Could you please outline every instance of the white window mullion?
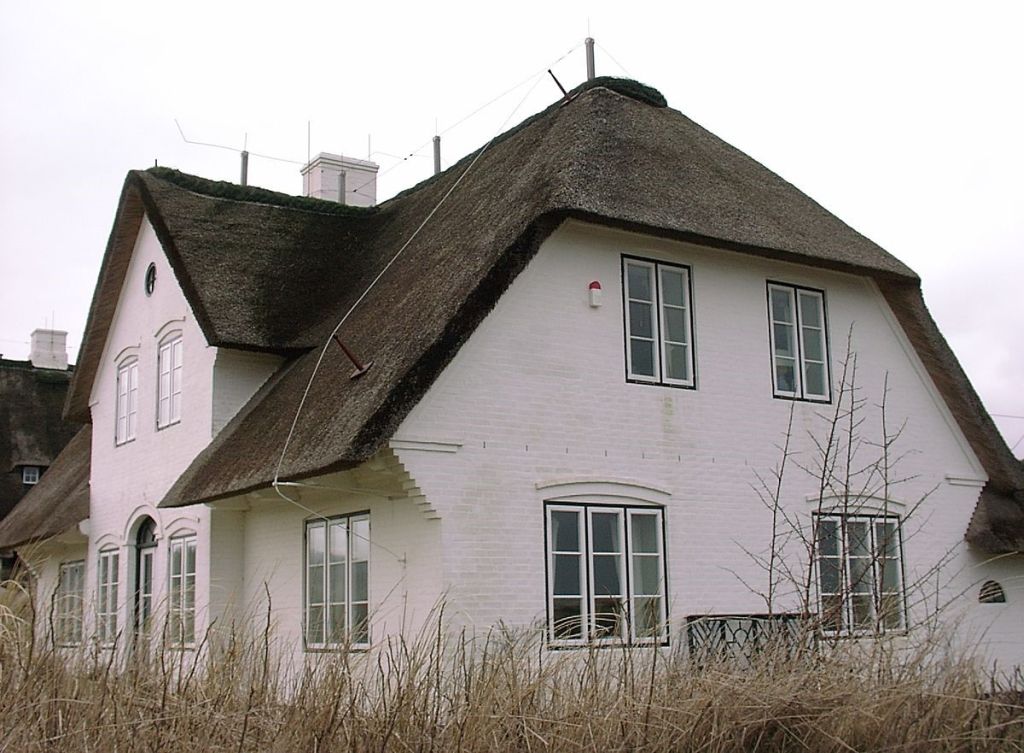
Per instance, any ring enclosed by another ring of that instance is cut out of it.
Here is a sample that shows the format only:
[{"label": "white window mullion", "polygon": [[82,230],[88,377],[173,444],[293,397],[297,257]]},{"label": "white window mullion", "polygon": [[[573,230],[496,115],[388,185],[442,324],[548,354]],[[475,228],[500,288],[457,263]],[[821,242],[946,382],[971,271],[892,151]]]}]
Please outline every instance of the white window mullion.
[{"label": "white window mullion", "polygon": [[658,382],[661,377],[660,364],[659,327],[657,307],[655,268],[653,264],[625,258],[623,264],[627,345],[627,370],[630,378],[645,381]]},{"label": "white window mullion", "polygon": [[[687,386],[693,386],[692,321],[689,296],[689,276],[686,268],[657,265],[660,335],[659,339],[662,382]],[[672,280],[671,290],[667,290],[666,279]]]}]

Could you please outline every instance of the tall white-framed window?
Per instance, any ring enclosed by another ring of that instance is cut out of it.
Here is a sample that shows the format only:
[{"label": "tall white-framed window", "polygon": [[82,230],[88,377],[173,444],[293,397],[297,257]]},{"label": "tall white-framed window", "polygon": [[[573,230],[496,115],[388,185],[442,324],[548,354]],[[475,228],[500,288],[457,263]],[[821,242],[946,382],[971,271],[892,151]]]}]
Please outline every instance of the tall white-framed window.
[{"label": "tall white-framed window", "polygon": [[770,342],[772,354],[774,395],[779,397],[826,402],[830,400],[830,375],[824,292],[784,283],[767,282]]},{"label": "tall white-framed window", "polygon": [[109,646],[114,644],[117,638],[117,623],[119,580],[119,552],[113,549],[99,551],[97,566],[97,583],[98,581],[96,608],[96,639],[101,646]]},{"label": "tall white-framed window", "polygon": [[136,435],[138,404],[138,360],[134,358],[120,364],[118,368],[116,389],[117,393],[115,427],[115,444],[120,445],[135,439]]},{"label": "tall white-framed window", "polygon": [[862,635],[905,629],[906,610],[904,587],[901,522],[899,516],[886,514],[871,515],[830,513],[814,515],[819,612],[823,632],[840,635]]},{"label": "tall white-framed window", "polygon": [[58,585],[54,596],[53,617],[54,640],[58,646],[76,646],[81,643],[82,635],[85,565],[84,561],[63,562],[60,566]]},{"label": "tall white-framed window", "polygon": [[22,483],[25,485],[34,485],[38,483],[41,475],[39,466],[22,466]]},{"label": "tall white-framed window", "polygon": [[609,642],[640,644],[660,644],[667,641],[667,611],[665,595],[664,521],[662,508],[552,503],[545,505],[547,562],[548,640],[552,645],[567,646]]},{"label": "tall white-framed window", "polygon": [[368,581],[370,528],[368,512],[358,514],[307,521],[305,531],[305,639],[307,648],[316,649],[336,648],[345,646],[362,647],[369,645],[368,602]]},{"label": "tall white-framed window", "polygon": [[196,585],[196,536],[171,538],[169,546],[170,557],[169,578],[169,598],[168,633],[170,644],[178,646],[186,646],[195,643]]},{"label": "tall white-framed window", "polygon": [[158,351],[158,394],[157,427],[162,428],[181,421],[183,345],[181,333],[173,333],[160,344]]},{"label": "tall white-framed window", "polygon": [[627,380],[662,384],[680,387],[695,387],[695,376],[691,298],[690,269],[686,266],[622,256],[622,263],[626,348]]}]

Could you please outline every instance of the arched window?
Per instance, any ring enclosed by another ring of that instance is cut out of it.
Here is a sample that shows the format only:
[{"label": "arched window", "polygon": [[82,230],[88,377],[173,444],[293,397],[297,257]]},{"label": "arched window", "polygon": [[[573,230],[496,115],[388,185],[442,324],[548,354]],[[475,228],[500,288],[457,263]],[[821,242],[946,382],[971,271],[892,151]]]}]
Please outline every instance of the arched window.
[{"label": "arched window", "polygon": [[156,523],[151,517],[147,516],[140,521],[136,536],[136,569],[135,628],[137,636],[148,636],[152,619],[154,590],[154,567],[156,544]]},{"label": "arched window", "polygon": [[1001,603],[1006,603],[1006,598],[1004,590],[1000,584],[993,580],[988,580],[981,585],[978,598],[979,602],[984,604]]}]

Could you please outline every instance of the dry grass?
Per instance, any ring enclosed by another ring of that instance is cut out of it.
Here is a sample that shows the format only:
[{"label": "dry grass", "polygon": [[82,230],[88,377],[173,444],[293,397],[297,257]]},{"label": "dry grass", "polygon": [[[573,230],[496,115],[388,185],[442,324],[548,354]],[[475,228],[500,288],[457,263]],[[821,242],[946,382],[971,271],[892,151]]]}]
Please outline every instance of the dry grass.
[{"label": "dry grass", "polygon": [[680,650],[613,649],[543,652],[535,634],[497,630],[478,641],[438,631],[363,654],[323,654],[303,670],[275,658],[268,634],[232,638],[219,648],[202,647],[202,669],[172,663],[181,653],[116,666],[102,655],[62,657],[27,640],[24,619],[0,607],[0,751],[298,751],[707,751],[1024,751],[1024,712],[1018,695],[986,683],[970,662],[939,661],[927,651],[897,652],[883,646],[786,658],[768,651],[749,667],[723,662],[694,666]]}]

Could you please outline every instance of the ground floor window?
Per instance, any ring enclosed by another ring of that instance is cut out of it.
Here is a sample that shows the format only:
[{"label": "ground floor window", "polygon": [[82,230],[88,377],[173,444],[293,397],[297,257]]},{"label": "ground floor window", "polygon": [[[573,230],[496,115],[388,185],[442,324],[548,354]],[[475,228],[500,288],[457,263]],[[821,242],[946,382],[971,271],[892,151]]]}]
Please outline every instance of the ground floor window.
[{"label": "ground floor window", "polygon": [[96,638],[100,645],[108,646],[113,644],[117,638],[117,621],[119,578],[119,554],[115,549],[100,551],[98,558],[98,582],[96,612],[97,617]]},{"label": "ground floor window", "polygon": [[905,607],[900,518],[894,515],[866,515],[822,514],[815,516],[816,559],[818,579],[819,614],[823,632],[846,635],[867,634],[903,629],[905,625]]},{"label": "ground floor window", "polygon": [[345,646],[361,647],[369,644],[368,607],[368,577],[370,530],[368,513],[357,514],[307,521],[305,533],[305,640],[308,648],[335,648]]},{"label": "ground floor window", "polygon": [[84,577],[85,565],[84,561],[61,563],[59,571],[59,579],[54,598],[53,621],[54,639],[59,646],[78,646],[82,639],[83,604],[84,598]]},{"label": "ground floor window", "polygon": [[195,616],[196,608],[195,593],[196,571],[196,537],[190,536],[170,539],[169,611],[168,616],[168,637],[171,644],[180,646],[195,643]]},{"label": "ground floor window", "polygon": [[548,638],[553,645],[571,645],[598,642],[660,643],[667,639],[663,515],[661,508],[547,503],[546,508],[548,594]]}]

